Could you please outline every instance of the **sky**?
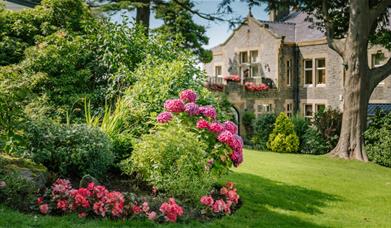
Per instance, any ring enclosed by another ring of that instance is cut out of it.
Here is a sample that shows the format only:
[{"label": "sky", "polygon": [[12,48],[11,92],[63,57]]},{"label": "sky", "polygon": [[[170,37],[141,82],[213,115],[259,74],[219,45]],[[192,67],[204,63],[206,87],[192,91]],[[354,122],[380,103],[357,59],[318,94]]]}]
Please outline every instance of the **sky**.
[{"label": "sky", "polygon": [[[194,16],[194,21],[198,24],[205,26],[206,30],[206,34],[209,38],[209,44],[204,46],[207,48],[211,48],[225,41],[232,32],[232,29],[229,28],[229,24],[224,22],[214,22],[203,19],[197,16]],[[218,8],[219,0],[195,0],[195,8],[202,12],[207,13],[212,13],[216,12]],[[249,11],[248,6],[246,3],[236,0],[231,6],[234,12],[226,18],[242,16],[243,17],[247,16]],[[267,12],[265,12],[265,5],[261,6],[256,6],[252,8],[252,13],[255,18],[263,20],[267,20],[268,16]],[[155,18],[151,18],[150,25],[151,23],[151,28],[155,28],[161,25],[162,21],[158,20]],[[111,17],[115,21],[121,21],[121,14],[119,13]],[[126,13],[130,17],[134,17],[136,12]]]}]

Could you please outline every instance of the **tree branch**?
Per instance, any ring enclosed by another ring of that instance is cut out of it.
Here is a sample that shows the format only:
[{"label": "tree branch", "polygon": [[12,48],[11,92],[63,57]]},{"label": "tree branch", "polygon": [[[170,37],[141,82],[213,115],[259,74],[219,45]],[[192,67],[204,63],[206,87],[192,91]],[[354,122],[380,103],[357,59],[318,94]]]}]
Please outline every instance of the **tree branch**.
[{"label": "tree branch", "polygon": [[179,0],[173,0],[173,2],[174,2],[180,6],[182,8],[186,10],[195,15],[199,16],[199,17],[207,20],[216,21],[214,20],[221,21],[225,21],[224,19],[220,17],[214,16],[211,14],[209,14],[203,13],[197,10],[195,10],[191,7],[190,7]]},{"label": "tree branch", "polygon": [[384,13],[387,8],[391,5],[391,0],[382,0],[376,5],[371,8],[369,14],[369,22],[370,28],[372,28],[376,22],[378,17]]},{"label": "tree branch", "polygon": [[370,74],[371,80],[375,86],[385,79],[389,76],[391,75],[391,58],[389,58],[386,64],[383,65],[379,67],[374,68],[370,70]]},{"label": "tree branch", "polygon": [[344,39],[335,39],[334,36],[334,26],[332,22],[329,20],[331,20],[328,12],[329,9],[327,3],[328,0],[322,0],[322,12],[323,14],[326,31],[326,35],[329,47],[335,51],[341,56],[345,55],[344,54],[345,49],[345,45],[346,43]]}]

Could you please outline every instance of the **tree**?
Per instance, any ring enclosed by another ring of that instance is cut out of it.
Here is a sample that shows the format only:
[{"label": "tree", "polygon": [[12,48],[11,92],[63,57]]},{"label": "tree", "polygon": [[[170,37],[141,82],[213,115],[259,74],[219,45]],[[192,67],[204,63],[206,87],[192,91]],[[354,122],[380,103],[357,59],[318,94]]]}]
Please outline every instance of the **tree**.
[{"label": "tree", "polygon": [[[277,9],[282,6],[287,5],[294,6],[300,10],[307,12],[315,18],[314,25],[325,32],[329,47],[335,51],[342,57],[345,68],[344,99],[342,125],[341,133],[337,145],[330,153],[331,155],[347,159],[354,159],[367,161],[368,159],[363,146],[363,133],[366,127],[367,115],[367,109],[370,97],[376,86],[383,80],[391,75],[391,59],[382,66],[370,69],[368,62],[368,46],[378,44],[391,50],[391,32],[389,26],[389,9],[391,5],[391,0],[246,0],[250,4],[255,4],[268,3],[268,9]],[[221,7],[227,7],[233,0],[224,0]]]},{"label": "tree", "polygon": [[194,4],[188,0],[178,0],[184,5],[180,5],[175,1],[168,2],[167,4],[162,4],[157,7],[156,12],[156,18],[162,19],[164,23],[163,25],[156,29],[157,32],[165,34],[168,40],[183,39],[182,46],[191,50],[199,57],[200,61],[205,62],[210,62],[212,58],[212,55],[210,51],[204,49],[202,46],[208,44],[209,38],[205,35],[206,31],[204,27],[196,24],[192,19],[192,14],[185,8],[193,8]]},{"label": "tree", "polygon": [[172,41],[174,39],[178,39],[182,40],[183,47],[190,49],[197,55],[202,62],[209,62],[212,57],[211,52],[204,49],[202,46],[208,44],[209,39],[205,34],[205,28],[202,26],[195,23],[193,19],[194,15],[204,19],[213,21],[215,20],[224,21],[224,19],[214,14],[203,13],[196,9],[192,0],[136,0],[132,1],[124,0],[111,0],[107,1],[99,0],[91,0],[89,3],[90,6],[98,8],[98,11],[116,11],[124,9],[131,11],[136,9],[136,15],[135,22],[144,26],[146,35],[150,30],[150,23],[151,13],[155,12],[155,17],[163,20],[164,24],[155,30],[161,33],[164,32],[168,41]]}]

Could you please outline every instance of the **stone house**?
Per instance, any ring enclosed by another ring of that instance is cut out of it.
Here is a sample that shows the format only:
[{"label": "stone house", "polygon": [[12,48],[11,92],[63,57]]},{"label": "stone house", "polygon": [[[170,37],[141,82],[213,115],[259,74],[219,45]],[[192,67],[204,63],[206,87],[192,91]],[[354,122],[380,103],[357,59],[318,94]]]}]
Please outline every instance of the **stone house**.
[{"label": "stone house", "polygon": [[[305,12],[287,12],[283,15],[270,14],[270,21],[259,21],[250,14],[238,28],[234,30],[224,43],[212,48],[213,60],[203,66],[208,76],[208,87],[222,90],[228,97],[238,115],[238,122],[245,111],[253,112],[257,115],[269,112],[286,112],[289,116],[296,112],[308,118],[312,118],[317,111],[329,107],[336,109],[342,109],[343,101],[344,69],[342,58],[334,51],[328,47],[326,38],[323,32],[312,27],[311,18]],[[378,85],[373,93],[370,101],[371,105],[391,103],[391,76]],[[382,47],[372,46],[369,51],[368,58],[370,66],[374,67],[384,64],[391,56],[391,52]],[[249,82],[257,84],[266,83],[271,89],[256,92],[247,90],[245,84]],[[226,81],[225,76],[238,75],[237,81]],[[275,20],[282,17],[282,20]]]}]

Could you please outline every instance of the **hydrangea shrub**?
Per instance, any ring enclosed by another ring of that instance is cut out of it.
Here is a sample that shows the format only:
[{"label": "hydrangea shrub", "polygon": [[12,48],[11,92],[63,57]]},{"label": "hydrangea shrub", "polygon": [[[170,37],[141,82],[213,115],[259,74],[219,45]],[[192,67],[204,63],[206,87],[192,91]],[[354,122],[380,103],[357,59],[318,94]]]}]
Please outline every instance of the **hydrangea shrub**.
[{"label": "hydrangea shrub", "polygon": [[160,189],[176,196],[180,196],[190,200],[196,199],[208,189],[217,176],[227,173],[232,166],[237,167],[243,160],[243,143],[242,139],[238,134],[238,128],[235,123],[228,121],[221,121],[217,119],[218,114],[215,107],[208,105],[201,106],[197,104],[197,94],[191,90],[180,91],[179,98],[170,99],[163,103],[165,111],[159,114],[156,119],[158,123],[151,133],[143,136],[139,142],[135,145],[132,156],[122,162],[122,171],[127,174],[136,173],[142,176],[144,180]]}]

